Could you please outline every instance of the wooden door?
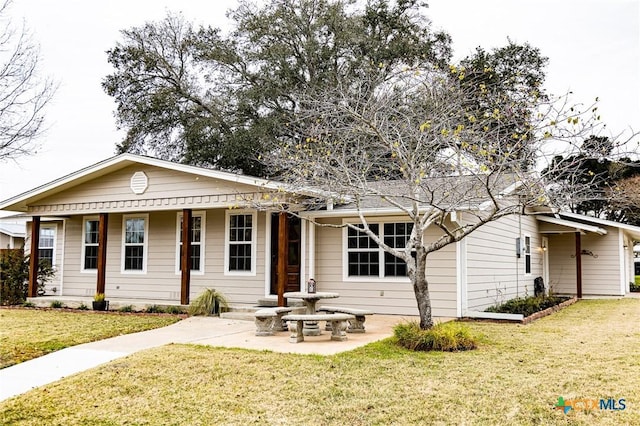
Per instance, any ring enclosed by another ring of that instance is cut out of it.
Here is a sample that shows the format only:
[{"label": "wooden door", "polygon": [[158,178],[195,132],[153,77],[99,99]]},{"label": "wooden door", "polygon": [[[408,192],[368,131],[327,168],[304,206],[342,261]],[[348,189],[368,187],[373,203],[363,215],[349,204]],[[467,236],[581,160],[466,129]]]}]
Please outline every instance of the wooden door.
[{"label": "wooden door", "polygon": [[287,277],[285,284],[285,292],[300,291],[301,224],[301,219],[292,215],[287,215],[287,227],[284,236],[287,249],[285,253],[280,253],[278,237],[281,233],[279,227],[278,213],[273,213],[271,223],[271,294],[277,294],[278,270],[278,262],[279,256],[285,256],[285,261]]}]

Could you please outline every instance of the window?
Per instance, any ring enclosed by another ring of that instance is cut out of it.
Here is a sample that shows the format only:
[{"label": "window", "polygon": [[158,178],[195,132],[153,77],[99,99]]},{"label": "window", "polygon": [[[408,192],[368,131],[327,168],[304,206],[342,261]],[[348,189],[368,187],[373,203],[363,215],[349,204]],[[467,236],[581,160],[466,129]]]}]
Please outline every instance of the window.
[{"label": "window", "polygon": [[[191,246],[190,261],[191,266],[190,269],[195,272],[204,272],[204,222],[204,213],[196,213],[192,215],[191,234],[190,242]],[[181,256],[182,250],[183,235],[182,230],[182,220],[183,216],[181,212],[178,214],[177,229],[178,238],[177,247],[177,273],[182,270]]]},{"label": "window", "polygon": [[[379,261],[379,247],[368,235],[348,227],[347,234],[348,276],[379,276],[380,272]],[[371,224],[369,229],[377,235],[379,234],[379,226],[376,224]]]},{"label": "window", "polygon": [[525,270],[525,274],[531,274],[531,237],[529,236],[525,236],[524,239],[524,252]]},{"label": "window", "polygon": [[233,273],[246,273],[255,274],[255,269],[256,245],[255,241],[256,233],[256,217],[255,213],[228,213],[226,225],[226,239],[227,243],[225,247],[225,271]]},{"label": "window", "polygon": [[147,216],[123,216],[124,223],[123,230],[123,261],[122,263],[123,271],[132,272],[144,272],[146,269],[146,246],[147,220]]},{"label": "window", "polygon": [[85,219],[84,222],[83,255],[83,270],[97,270],[98,250],[98,244],[99,234],[98,230],[99,226],[99,221],[95,219]]},{"label": "window", "polygon": [[[404,248],[411,234],[413,227],[413,223],[384,223],[384,243],[393,248]],[[389,253],[385,252],[385,276],[395,276],[393,277],[407,276],[407,266],[405,261]]]},{"label": "window", "polygon": [[[347,227],[347,277],[405,277],[407,273],[407,265],[403,260],[385,251],[365,233]],[[413,228],[413,223],[398,222],[400,223],[385,223],[381,224],[375,223],[369,224],[370,230],[380,237],[385,244],[393,248],[404,248]],[[379,232],[382,227],[382,234]]]},{"label": "window", "polygon": [[39,261],[47,261],[52,267],[54,264],[55,232],[55,227],[41,227],[40,229],[38,251],[38,255]]}]

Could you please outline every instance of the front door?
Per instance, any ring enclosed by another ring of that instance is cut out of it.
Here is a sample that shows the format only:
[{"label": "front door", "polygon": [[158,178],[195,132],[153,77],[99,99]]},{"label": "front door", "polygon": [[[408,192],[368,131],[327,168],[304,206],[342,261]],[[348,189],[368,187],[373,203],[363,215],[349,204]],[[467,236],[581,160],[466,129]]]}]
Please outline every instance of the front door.
[{"label": "front door", "polygon": [[[280,234],[279,219],[279,213],[273,213],[271,223],[271,283],[270,294],[277,294],[278,270],[278,259],[280,255],[285,256],[285,261],[287,277],[285,284],[285,292],[300,291],[300,269],[301,237],[301,219],[288,213],[286,222],[287,226],[284,233]],[[278,235],[283,235],[286,241],[285,245],[287,249],[285,253],[280,253]]]}]

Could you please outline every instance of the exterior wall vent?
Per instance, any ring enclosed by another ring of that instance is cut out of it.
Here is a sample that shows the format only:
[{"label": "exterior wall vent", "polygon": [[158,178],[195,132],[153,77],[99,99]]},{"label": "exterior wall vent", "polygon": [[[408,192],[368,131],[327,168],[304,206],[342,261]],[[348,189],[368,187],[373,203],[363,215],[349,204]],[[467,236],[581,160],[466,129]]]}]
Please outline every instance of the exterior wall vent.
[{"label": "exterior wall vent", "polygon": [[130,181],[130,187],[133,193],[137,194],[141,194],[145,192],[148,187],[148,178],[144,172],[139,171],[134,173]]}]

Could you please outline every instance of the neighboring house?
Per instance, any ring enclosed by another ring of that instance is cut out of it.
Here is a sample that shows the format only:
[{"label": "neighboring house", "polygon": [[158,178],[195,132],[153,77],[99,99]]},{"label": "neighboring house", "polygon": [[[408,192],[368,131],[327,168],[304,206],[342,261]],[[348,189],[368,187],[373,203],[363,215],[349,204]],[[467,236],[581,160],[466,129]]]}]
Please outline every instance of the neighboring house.
[{"label": "neighboring house", "polygon": [[5,249],[21,249],[24,245],[26,234],[25,228],[26,220],[22,219],[8,218],[0,219],[0,250]]},{"label": "neighboring house", "polygon": [[[121,154],[0,203],[0,210],[17,211],[29,216],[28,233],[40,236],[29,244],[38,250],[39,257],[49,257],[57,272],[54,285],[59,295],[90,297],[104,291],[109,299],[132,299],[164,301],[168,304],[186,304],[208,286],[223,292],[233,305],[255,305],[259,299],[276,297],[278,282],[288,291],[299,291],[310,277],[316,278],[319,291],[334,291],[341,294],[332,304],[366,308],[377,313],[415,315],[417,310],[413,289],[406,275],[406,266],[374,245],[368,239],[346,228],[321,226],[359,221],[357,212],[346,205],[334,205],[329,194],[311,189],[297,190],[290,197],[292,208],[304,209],[305,201],[326,198],[323,209],[299,212],[302,217],[313,218],[317,225],[276,210],[264,210],[264,203],[275,195],[290,193],[284,185],[276,182],[129,154]],[[640,228],[568,213],[555,214],[543,206],[521,215],[508,216],[485,225],[461,241],[429,255],[427,272],[434,316],[460,317],[513,297],[533,294],[533,281],[538,276],[557,293],[585,296],[624,296],[633,277],[633,242],[640,239]],[[366,213],[369,223],[391,241],[402,241],[410,233],[406,218],[392,208],[371,207]],[[450,221],[471,220],[464,211],[450,214]],[[426,238],[436,237],[436,229],[427,231]],[[255,209],[259,199],[263,209]]]}]

